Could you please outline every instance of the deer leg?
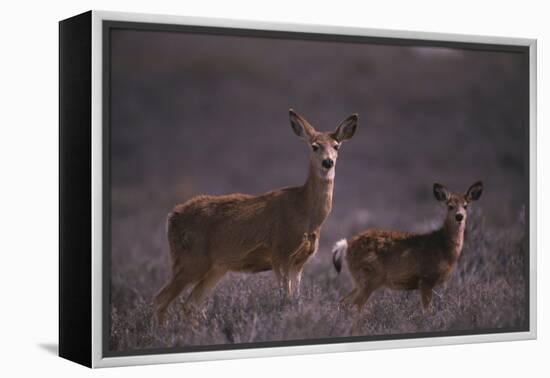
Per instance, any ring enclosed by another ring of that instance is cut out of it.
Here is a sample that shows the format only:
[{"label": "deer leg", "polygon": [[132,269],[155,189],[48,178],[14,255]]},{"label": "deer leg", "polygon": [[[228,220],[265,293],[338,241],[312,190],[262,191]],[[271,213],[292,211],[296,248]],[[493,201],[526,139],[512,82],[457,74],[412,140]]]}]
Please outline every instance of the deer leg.
[{"label": "deer leg", "polygon": [[291,285],[289,293],[290,297],[294,294],[299,295],[302,273],[306,262],[315,251],[317,247],[317,235],[314,231],[313,233],[304,233],[300,244],[296,250],[290,255],[290,275]]},{"label": "deer leg", "polygon": [[360,312],[368,300],[371,295],[379,286],[371,282],[367,282],[367,284],[361,289],[357,289],[353,301],[353,303],[356,307],[359,312]]},{"label": "deer leg", "polygon": [[223,276],[227,272],[227,268],[217,267],[212,267],[200,281],[195,286],[186,300],[184,304],[184,310],[188,311],[193,307],[198,307],[207,295],[213,290],[217,283]]},{"label": "deer leg", "polygon": [[301,278],[303,267],[293,267],[292,269],[291,267],[288,277],[288,289],[287,293],[289,297],[292,297],[296,295],[299,295]]},{"label": "deer leg", "polygon": [[154,305],[156,310],[156,314],[157,320],[159,324],[163,324],[165,320],[166,311],[168,307],[171,303],[185,288],[190,282],[180,276],[173,276],[169,282],[157,293],[154,299]]},{"label": "deer leg", "polygon": [[301,267],[294,277],[294,281],[293,279],[294,285],[294,290],[296,295],[299,296],[300,294],[300,287],[303,269],[303,267]]},{"label": "deer leg", "polygon": [[296,240],[287,240],[283,243],[274,247],[273,254],[272,266],[278,280],[281,294],[281,298],[290,299],[299,285],[302,268],[307,259],[309,248],[311,244],[307,233],[304,233],[300,239]]},{"label": "deer leg", "polygon": [[208,270],[210,266],[210,261],[201,254],[186,250],[180,250],[172,246],[171,251],[177,251],[172,253],[172,273],[170,281],[158,292],[154,299],[157,319],[160,325],[164,322],[167,309],[172,302],[184,291],[186,287],[198,281]]},{"label": "deer leg", "polygon": [[283,299],[287,297],[291,287],[291,284],[289,280],[289,273],[288,262],[282,261],[279,259],[275,259],[272,264],[273,266],[273,270],[275,274],[278,285],[279,290],[280,298]]},{"label": "deer leg", "polygon": [[421,297],[422,304],[424,312],[425,311],[430,312],[432,298],[433,292],[432,294],[433,285],[431,285],[423,281],[420,285]]},{"label": "deer leg", "polygon": [[360,312],[368,300],[368,299],[372,293],[372,290],[369,289],[365,290],[365,289],[355,294],[354,298],[353,303],[356,307],[358,312]]},{"label": "deer leg", "polygon": [[290,262],[290,266],[288,276],[288,296],[293,297],[294,295],[299,293],[299,289],[301,278],[302,271],[303,267],[303,263],[298,262],[293,259]]},{"label": "deer leg", "polygon": [[357,292],[357,288],[355,288],[346,295],[339,301],[339,307],[341,307],[343,306],[350,300],[352,296],[355,296]]}]

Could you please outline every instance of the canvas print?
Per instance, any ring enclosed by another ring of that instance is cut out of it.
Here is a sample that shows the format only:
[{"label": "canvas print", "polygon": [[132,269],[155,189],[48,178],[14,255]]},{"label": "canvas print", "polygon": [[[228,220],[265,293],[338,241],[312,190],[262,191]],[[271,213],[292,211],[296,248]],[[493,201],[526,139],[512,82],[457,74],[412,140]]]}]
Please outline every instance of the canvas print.
[{"label": "canvas print", "polygon": [[528,330],[529,180],[528,58],[525,52],[506,47],[315,35],[194,28],[156,30],[143,25],[110,29],[106,40],[108,162],[109,166],[105,288],[105,355],[119,355],[326,343],[505,332]]}]

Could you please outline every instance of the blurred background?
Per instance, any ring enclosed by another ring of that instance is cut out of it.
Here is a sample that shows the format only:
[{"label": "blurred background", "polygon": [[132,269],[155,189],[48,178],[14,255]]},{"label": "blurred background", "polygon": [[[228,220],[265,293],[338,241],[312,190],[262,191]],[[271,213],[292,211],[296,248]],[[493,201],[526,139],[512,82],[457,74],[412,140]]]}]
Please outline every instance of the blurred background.
[{"label": "blurred background", "polygon": [[[293,134],[288,121],[288,109],[293,108],[320,131],[332,130],[351,113],[359,113],[358,133],[341,148],[336,169],[333,211],[321,230],[320,250],[305,272],[304,285],[318,283],[321,276],[333,278],[329,249],[337,239],[351,236],[368,227],[427,232],[442,223],[442,207],[433,199],[432,185],[435,180],[448,186],[451,191],[464,192],[476,180],[483,180],[485,189],[479,202],[472,206],[476,222],[484,228],[475,233],[489,259],[495,253],[489,240],[478,235],[495,235],[501,244],[508,246],[515,259],[521,252],[525,206],[527,206],[526,68],[523,54],[505,51],[313,41],[115,29],[111,34],[112,271],[111,272],[112,349],[236,342],[235,335],[228,337],[221,325],[221,339],[195,336],[200,333],[190,330],[159,335],[148,328],[150,298],[167,281],[169,271],[168,249],[164,234],[166,216],[175,205],[198,194],[260,193],[285,186],[303,185],[307,171],[309,147]],[[526,319],[523,312],[523,278],[512,284],[515,297],[508,305],[516,312],[495,326],[520,325]],[[223,279],[213,299],[233,295],[243,282],[256,282],[267,274],[259,274],[260,279],[233,274]],[[457,324],[465,327],[491,327],[462,320],[437,327],[433,324],[413,322],[410,327],[386,327],[383,332],[452,329]],[[324,300],[331,301],[350,287],[348,281],[330,281],[325,285],[338,288]],[[524,274],[523,262],[511,258],[497,260],[505,271],[513,259],[516,274]],[[288,337],[275,326],[273,333],[257,336],[259,341]],[[501,235],[521,235],[512,240],[502,240]],[[322,330],[307,337],[326,336]],[[142,320],[133,318],[143,310]]]}]

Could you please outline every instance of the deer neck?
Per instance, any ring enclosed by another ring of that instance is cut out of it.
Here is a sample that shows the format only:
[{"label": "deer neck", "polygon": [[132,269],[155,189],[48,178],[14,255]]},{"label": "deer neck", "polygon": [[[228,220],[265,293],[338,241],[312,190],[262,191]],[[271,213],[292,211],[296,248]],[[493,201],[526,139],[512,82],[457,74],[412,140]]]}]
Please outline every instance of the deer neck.
[{"label": "deer neck", "polygon": [[323,179],[316,173],[313,164],[310,164],[309,168],[308,177],[302,188],[303,198],[303,202],[308,219],[308,231],[311,232],[317,230],[323,223],[331,211],[332,206],[332,202],[334,179]]},{"label": "deer neck", "polygon": [[452,260],[457,260],[460,256],[463,247],[464,239],[465,222],[458,223],[451,219],[447,219],[444,224],[441,231],[442,231],[447,247],[448,253]]}]

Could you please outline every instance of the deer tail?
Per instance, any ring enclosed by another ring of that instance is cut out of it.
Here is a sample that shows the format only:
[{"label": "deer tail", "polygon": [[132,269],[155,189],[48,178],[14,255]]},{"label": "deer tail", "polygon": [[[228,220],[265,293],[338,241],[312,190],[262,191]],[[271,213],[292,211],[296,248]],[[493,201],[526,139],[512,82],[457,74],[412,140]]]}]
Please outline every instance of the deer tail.
[{"label": "deer tail", "polygon": [[335,243],[335,244],[332,250],[333,254],[333,263],[335,268],[338,273],[340,273],[342,268],[342,260],[346,252],[348,247],[348,243],[346,239],[342,239]]}]

